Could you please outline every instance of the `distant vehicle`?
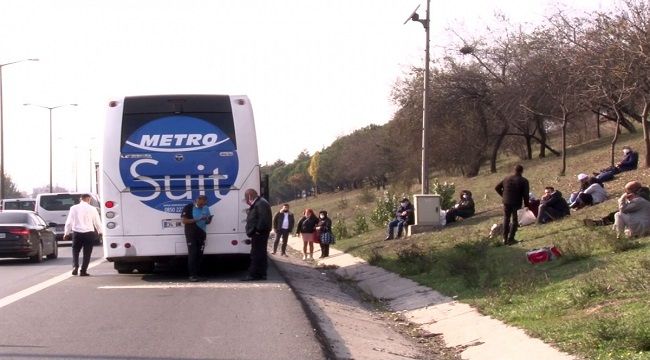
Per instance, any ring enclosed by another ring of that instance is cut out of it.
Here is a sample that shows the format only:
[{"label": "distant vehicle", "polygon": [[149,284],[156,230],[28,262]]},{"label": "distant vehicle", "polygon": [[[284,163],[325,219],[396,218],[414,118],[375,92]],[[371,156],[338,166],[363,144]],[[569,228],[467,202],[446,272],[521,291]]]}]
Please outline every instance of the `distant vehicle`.
[{"label": "distant vehicle", "polygon": [[[63,242],[64,229],[69,210],[72,206],[77,204],[81,201],[80,196],[86,193],[80,192],[76,192],[74,193],[48,193],[38,194],[36,198],[36,213],[42,217],[47,223],[52,223],[56,224],[55,233],[56,237],[59,242]],[[100,202],[96,194],[90,194],[91,198],[90,204],[100,210]]]},{"label": "distant vehicle", "polygon": [[248,262],[251,242],[245,231],[245,227],[248,205],[243,202],[245,189],[250,188],[260,191],[260,168],[252,107],[247,96],[211,95],[156,95],[125,97],[109,102],[104,133],[103,158],[100,169],[100,194],[103,202],[104,255],[119,273],[146,272],[153,270],[155,262],[187,256],[187,247],[180,215],[184,206],[191,203],[200,195],[205,195],[214,220],[208,225],[204,255],[232,255],[240,258],[242,267]]},{"label": "distant vehicle", "polygon": [[5,199],[1,200],[0,210],[26,210],[35,211],[35,199],[29,198],[17,198],[13,199]]},{"label": "distant vehicle", "polygon": [[34,211],[18,210],[7,210],[0,213],[0,257],[29,257],[32,262],[42,262],[44,254],[49,259],[54,259],[58,257],[58,246],[56,238],[52,228],[54,224],[48,224],[39,216]]}]

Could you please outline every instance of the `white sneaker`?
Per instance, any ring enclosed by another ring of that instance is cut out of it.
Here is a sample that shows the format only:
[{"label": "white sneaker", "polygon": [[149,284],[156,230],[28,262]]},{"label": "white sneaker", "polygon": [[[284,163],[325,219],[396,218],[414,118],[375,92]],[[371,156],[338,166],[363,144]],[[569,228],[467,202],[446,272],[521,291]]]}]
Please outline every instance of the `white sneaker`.
[{"label": "white sneaker", "polygon": [[302,260],[307,260],[307,256],[305,253],[302,258]]}]

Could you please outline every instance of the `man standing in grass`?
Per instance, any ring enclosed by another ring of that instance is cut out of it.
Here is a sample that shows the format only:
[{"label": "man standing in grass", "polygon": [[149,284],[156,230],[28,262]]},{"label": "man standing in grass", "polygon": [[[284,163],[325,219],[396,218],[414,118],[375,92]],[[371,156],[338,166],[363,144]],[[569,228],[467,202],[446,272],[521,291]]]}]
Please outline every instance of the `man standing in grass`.
[{"label": "man standing in grass", "polygon": [[523,166],[519,164],[515,166],[515,173],[505,178],[495,186],[495,190],[503,199],[504,216],[503,217],[503,236],[505,245],[512,245],[517,243],[515,236],[518,226],[518,221],[517,212],[522,206],[522,202],[526,207],[530,207],[529,200],[529,183],[527,179],[523,177]]}]

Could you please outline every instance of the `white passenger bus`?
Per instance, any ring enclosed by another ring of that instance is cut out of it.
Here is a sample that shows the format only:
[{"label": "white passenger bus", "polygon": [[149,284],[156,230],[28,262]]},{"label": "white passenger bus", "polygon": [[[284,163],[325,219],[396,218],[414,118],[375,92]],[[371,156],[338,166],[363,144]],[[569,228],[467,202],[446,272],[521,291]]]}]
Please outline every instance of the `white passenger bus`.
[{"label": "white passenger bus", "polygon": [[[209,95],[158,95],[125,97],[109,103],[104,135],[103,160],[100,166],[102,211],[104,254],[119,273],[146,272],[153,270],[154,262],[188,254],[180,213],[185,205],[192,202],[200,195],[206,195],[213,219],[207,227],[207,237],[204,254],[250,254],[250,240],[245,234],[246,204],[243,200],[246,188],[260,189],[260,173],[256,135],[252,110],[249,99],[245,96]],[[247,257],[242,255],[242,261],[247,261]]]}]

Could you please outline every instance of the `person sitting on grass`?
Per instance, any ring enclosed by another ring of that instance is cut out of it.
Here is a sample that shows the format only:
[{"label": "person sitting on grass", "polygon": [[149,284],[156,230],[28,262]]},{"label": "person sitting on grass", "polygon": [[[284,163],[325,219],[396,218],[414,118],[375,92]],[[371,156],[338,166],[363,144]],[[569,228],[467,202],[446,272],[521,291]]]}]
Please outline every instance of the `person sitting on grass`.
[{"label": "person sitting on grass", "polygon": [[593,205],[598,204],[606,200],[608,196],[607,192],[601,182],[595,177],[590,177],[587,182],[588,186],[585,190],[580,192],[576,197],[574,202],[570,204],[570,208],[576,209],[580,209],[584,207]]},{"label": "person sitting on grass", "polygon": [[[615,215],[618,211],[614,211],[601,218],[597,219],[584,219],[583,222],[585,226],[602,226],[613,225],[615,220]],[[628,189],[638,196],[650,201],[650,188],[646,186],[642,186],[640,182],[636,181],[633,181],[626,184],[626,189]]]},{"label": "person sitting on grass", "polygon": [[535,197],[534,193],[530,192],[529,195],[529,205],[528,210],[530,210],[537,219],[540,202],[541,204],[540,200]]},{"label": "person sitting on grass", "polygon": [[397,238],[401,238],[404,227],[408,225],[413,224],[414,218],[414,208],[408,198],[404,198],[401,202],[395,213],[395,219],[389,222],[387,232],[387,236],[384,240],[392,240],[394,237],[394,228],[397,227]]},{"label": "person sitting on grass", "polygon": [[537,224],[544,224],[548,222],[560,219],[570,214],[570,210],[567,202],[563,197],[561,192],[548,185],[544,191],[545,193],[540,200],[540,205],[538,211]]},{"label": "person sitting on grass", "polygon": [[604,182],[613,180],[615,175],[621,172],[633,170],[637,168],[638,164],[639,156],[637,152],[632,150],[630,146],[624,146],[623,151],[624,155],[621,161],[614,166],[603,169],[598,172],[593,172],[599,181]]},{"label": "person sitting on grass", "polygon": [[633,181],[625,185],[625,193],[619,198],[618,203],[619,211],[614,216],[614,228],[619,239],[624,232],[632,237],[650,235],[650,202],[636,193],[642,185],[638,181]]},{"label": "person sitting on grass", "polygon": [[580,185],[578,191],[575,191],[571,193],[568,200],[567,200],[569,204],[573,204],[577,199],[579,194],[585,191],[589,186],[589,175],[583,173],[576,175]]},{"label": "person sitting on grass", "polygon": [[446,224],[455,222],[457,217],[464,219],[471,217],[475,214],[475,204],[472,195],[471,191],[467,190],[462,190],[460,193],[460,198],[459,202],[446,212],[445,216],[446,220]]}]

